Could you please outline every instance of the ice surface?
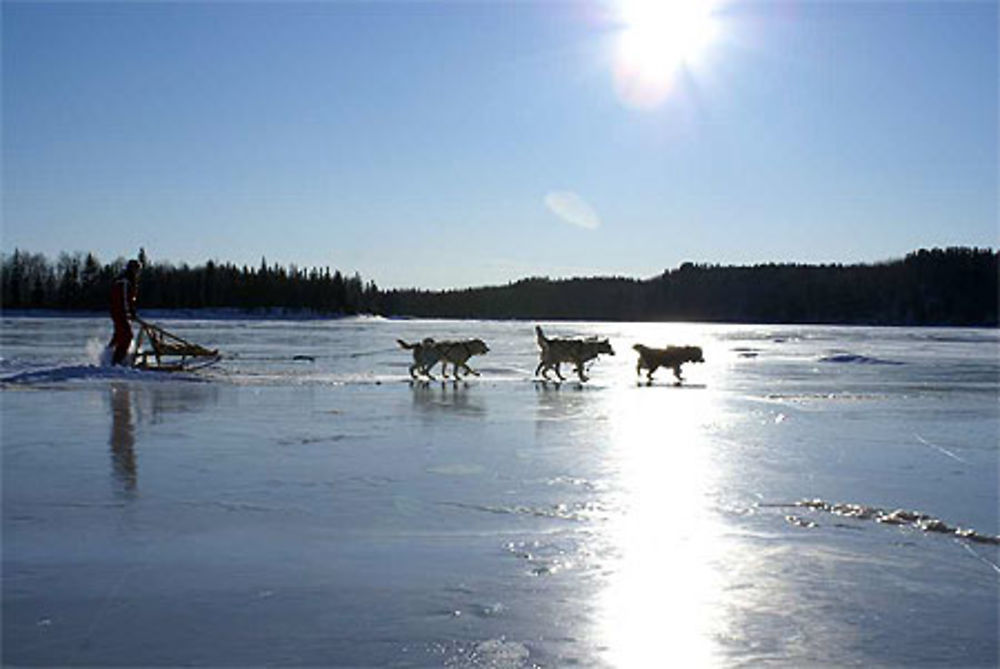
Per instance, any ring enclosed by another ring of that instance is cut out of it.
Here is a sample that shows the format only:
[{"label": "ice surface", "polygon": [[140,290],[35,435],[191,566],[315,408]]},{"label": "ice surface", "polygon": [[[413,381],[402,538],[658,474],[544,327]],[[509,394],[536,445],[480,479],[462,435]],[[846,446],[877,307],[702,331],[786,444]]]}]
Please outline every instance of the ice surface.
[{"label": "ice surface", "polygon": [[[999,336],[996,330],[737,326],[673,324],[542,323],[549,336],[608,336],[618,355],[596,361],[588,384],[535,382],[535,323],[349,319],[333,321],[165,320],[166,327],[225,354],[221,364],[196,374],[178,375],[108,368],[99,359],[110,325],[100,318],[4,318],[0,332],[3,471],[3,663],[10,665],[258,665],[464,667],[807,666],[996,666],[1000,571],[997,545],[971,539],[998,535]],[[394,341],[482,337],[492,350],[469,361],[483,376],[459,383],[409,383],[409,356]],[[649,387],[636,376],[633,344],[703,346],[706,363],[685,365],[683,386],[663,369]]]}]

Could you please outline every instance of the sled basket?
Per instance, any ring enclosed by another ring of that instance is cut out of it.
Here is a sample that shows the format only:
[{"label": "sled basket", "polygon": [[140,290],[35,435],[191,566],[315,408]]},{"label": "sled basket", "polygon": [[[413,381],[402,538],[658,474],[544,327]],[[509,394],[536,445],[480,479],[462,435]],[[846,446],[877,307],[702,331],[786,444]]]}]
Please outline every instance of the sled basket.
[{"label": "sled basket", "polygon": [[221,359],[218,350],[206,348],[188,341],[158,326],[136,318],[139,328],[136,344],[136,351],[133,363],[135,368],[162,371],[188,371],[214,364]]}]

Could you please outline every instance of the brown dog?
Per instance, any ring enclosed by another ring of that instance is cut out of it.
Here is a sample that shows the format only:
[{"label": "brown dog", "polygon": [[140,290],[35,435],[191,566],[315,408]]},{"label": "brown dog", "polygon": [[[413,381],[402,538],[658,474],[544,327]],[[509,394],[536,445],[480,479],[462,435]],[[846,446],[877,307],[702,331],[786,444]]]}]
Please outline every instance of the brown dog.
[{"label": "brown dog", "polygon": [[639,344],[632,346],[639,354],[636,370],[638,376],[643,368],[647,369],[647,381],[652,382],[652,374],[661,366],[672,369],[678,383],[682,382],[681,365],[688,362],[693,363],[704,363],[702,348],[695,346],[669,346],[665,348],[652,348]]}]

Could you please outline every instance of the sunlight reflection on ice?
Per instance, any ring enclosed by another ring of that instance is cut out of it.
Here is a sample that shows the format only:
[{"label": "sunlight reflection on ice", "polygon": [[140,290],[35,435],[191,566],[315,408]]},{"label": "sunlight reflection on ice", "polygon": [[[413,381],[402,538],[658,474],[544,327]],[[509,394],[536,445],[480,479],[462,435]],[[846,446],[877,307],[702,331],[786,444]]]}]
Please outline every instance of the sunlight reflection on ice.
[{"label": "sunlight reflection on ice", "polygon": [[599,601],[599,634],[613,666],[641,666],[655,658],[671,657],[687,666],[705,666],[714,660],[712,609],[721,585],[713,564],[721,552],[721,530],[708,505],[714,475],[711,457],[703,438],[705,422],[710,421],[715,402],[710,392],[678,391],[668,388],[634,388],[619,391],[614,400],[612,454],[617,460],[620,499],[616,506],[619,513],[609,526],[609,543],[614,547],[609,582]]}]

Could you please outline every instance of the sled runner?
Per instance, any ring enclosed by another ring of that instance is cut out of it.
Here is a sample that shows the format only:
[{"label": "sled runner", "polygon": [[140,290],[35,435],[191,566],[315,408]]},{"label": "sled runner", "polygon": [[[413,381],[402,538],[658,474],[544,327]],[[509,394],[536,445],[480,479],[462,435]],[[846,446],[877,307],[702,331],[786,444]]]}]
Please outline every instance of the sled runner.
[{"label": "sled runner", "polygon": [[133,363],[134,368],[161,371],[190,371],[214,364],[222,358],[218,352],[190,342],[155,325],[137,318],[135,320],[139,325],[139,331],[136,341],[136,351]]}]

